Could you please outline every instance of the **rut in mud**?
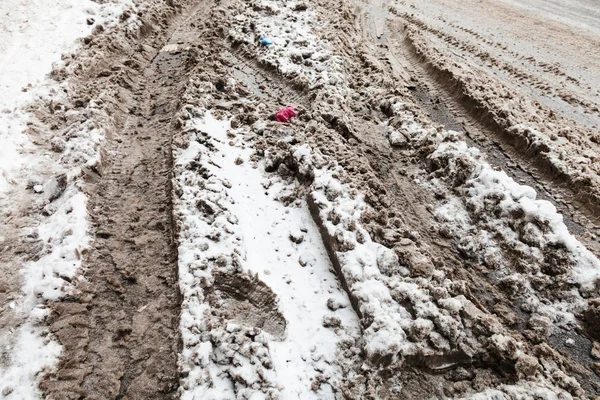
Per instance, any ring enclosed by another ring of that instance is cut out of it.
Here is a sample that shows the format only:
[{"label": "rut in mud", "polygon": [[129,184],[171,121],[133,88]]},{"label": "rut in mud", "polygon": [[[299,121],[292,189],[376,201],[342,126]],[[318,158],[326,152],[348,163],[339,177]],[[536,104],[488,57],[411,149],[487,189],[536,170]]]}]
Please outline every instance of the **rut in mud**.
[{"label": "rut in mud", "polygon": [[[64,347],[63,359],[56,372],[45,378],[41,386],[49,398],[141,399],[154,398],[174,398],[177,389],[179,376],[177,362],[180,345],[178,328],[180,300],[177,270],[177,252],[172,222],[171,185],[171,159],[172,119],[178,107],[187,68],[197,62],[187,50],[170,52],[168,47],[158,53],[150,46],[135,59],[124,56],[98,75],[108,77],[114,73],[119,76],[106,85],[115,89],[115,99],[106,99],[115,126],[104,148],[102,167],[87,176],[87,191],[90,198],[89,209],[96,239],[84,258],[85,280],[78,298],[52,303],[51,329]],[[181,39],[176,29],[183,27],[185,33],[189,33],[188,21],[180,16],[173,16],[159,33],[141,31],[142,35],[158,36],[153,44],[160,46],[161,38],[170,33],[173,47]]]},{"label": "rut in mud", "polygon": [[[499,23],[493,22],[486,28],[471,14],[475,8],[456,2],[446,5],[454,12],[443,25],[440,18],[431,18],[439,11],[437,1],[432,1],[422,5],[399,3],[390,8],[393,17],[390,23],[391,37],[390,50],[402,53],[417,71],[418,88],[423,88],[425,82],[451,104],[457,106],[472,139],[494,156],[499,164],[529,184],[536,181],[542,192],[589,232],[584,239],[587,246],[598,247],[590,232],[597,232],[598,190],[595,156],[597,150],[598,106],[598,92],[591,80],[588,64],[597,66],[596,54],[589,49],[597,47],[597,40],[586,31],[548,21],[537,15],[527,15],[536,22],[524,27],[520,15],[503,4],[494,4]],[[533,49],[531,43],[534,37],[544,45]],[[569,41],[556,40],[557,31],[562,33]],[[486,30],[496,32],[486,37]],[[540,27],[536,33],[530,26]],[[545,53],[540,48],[549,49]],[[497,157],[493,154],[504,153]]]}]

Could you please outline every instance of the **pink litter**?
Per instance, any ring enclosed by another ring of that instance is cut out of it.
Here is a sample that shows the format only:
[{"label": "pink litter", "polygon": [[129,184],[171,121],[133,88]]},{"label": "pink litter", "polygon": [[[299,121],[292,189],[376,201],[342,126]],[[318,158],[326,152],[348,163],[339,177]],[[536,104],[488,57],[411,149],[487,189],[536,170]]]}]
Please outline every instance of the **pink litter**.
[{"label": "pink litter", "polygon": [[293,107],[289,106],[288,106],[284,108],[283,108],[277,112],[276,119],[277,122],[289,122],[292,118],[297,116],[297,114]]}]

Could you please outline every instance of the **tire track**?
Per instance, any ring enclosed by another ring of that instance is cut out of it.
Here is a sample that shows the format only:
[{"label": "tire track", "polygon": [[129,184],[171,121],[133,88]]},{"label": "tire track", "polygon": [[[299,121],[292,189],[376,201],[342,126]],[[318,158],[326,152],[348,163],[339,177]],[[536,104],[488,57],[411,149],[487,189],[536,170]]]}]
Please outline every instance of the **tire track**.
[{"label": "tire track", "polygon": [[596,232],[599,228],[597,224],[597,208],[589,198],[576,195],[585,190],[569,184],[570,179],[559,174],[542,159],[543,155],[536,155],[534,149],[525,150],[497,121],[494,115],[466,94],[454,80],[441,73],[418,54],[410,41],[401,33],[403,30],[398,22],[390,22],[389,39],[385,42],[389,53],[387,57],[404,59],[408,61],[404,66],[417,84],[410,86],[414,98],[428,113],[433,120],[447,128],[466,133],[472,143],[486,150],[492,164],[507,170],[521,182],[536,188],[541,198],[550,200],[563,214],[569,227],[585,245],[597,254],[600,254],[600,243],[586,232]]},{"label": "tire track", "polygon": [[48,398],[73,399],[122,399],[175,398],[179,377],[177,358],[180,349],[179,324],[180,297],[177,272],[177,249],[173,229],[171,195],[171,160],[172,120],[177,111],[189,68],[195,64],[194,51],[190,46],[178,46],[196,34],[191,18],[202,16],[205,9],[191,5],[176,12],[177,5],[159,3],[154,13],[149,13],[138,34],[124,33],[127,39],[106,35],[115,54],[100,55],[81,78],[80,93],[90,89],[100,98],[111,117],[112,131],[104,148],[103,167],[95,173],[88,173],[86,189],[90,198],[89,209],[96,237],[91,249],[84,257],[85,273],[78,297],[52,304],[51,329],[64,347],[63,356],[57,371],[43,379],[41,387]]}]

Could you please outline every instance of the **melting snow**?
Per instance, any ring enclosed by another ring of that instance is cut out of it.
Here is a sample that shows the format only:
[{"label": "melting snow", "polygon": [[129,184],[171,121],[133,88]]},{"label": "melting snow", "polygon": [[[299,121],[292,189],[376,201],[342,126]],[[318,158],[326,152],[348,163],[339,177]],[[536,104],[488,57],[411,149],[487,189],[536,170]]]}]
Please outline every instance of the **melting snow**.
[{"label": "melting snow", "polygon": [[[337,344],[346,333],[339,333],[333,329],[324,327],[324,319],[337,325],[338,321],[345,332],[359,333],[358,320],[343,289],[338,284],[316,226],[312,220],[305,201],[301,200],[287,207],[277,199],[281,192],[290,189],[275,176],[268,177],[261,166],[250,160],[253,150],[239,140],[226,136],[231,129],[229,121],[217,119],[207,111],[204,117],[193,124],[196,130],[207,133],[216,151],[210,158],[210,171],[228,184],[227,195],[231,202],[230,211],[241,252],[243,269],[259,276],[277,295],[279,309],[287,321],[286,333],[283,339],[272,338],[269,342],[269,348],[281,397],[287,399],[332,399],[336,397],[330,386],[322,385],[320,391],[312,391],[311,384],[317,376],[336,378],[342,375],[336,366]],[[183,165],[196,157],[198,146],[194,142],[177,157],[177,165]],[[187,261],[184,257],[180,262],[184,278],[180,282],[185,293],[192,281],[185,279]],[[186,253],[193,244],[182,242],[180,253]],[[342,307],[334,311],[327,307],[328,301]],[[187,307],[194,306],[184,300],[184,313]],[[178,207],[194,207],[193,203],[183,204]],[[223,399],[234,395],[229,391],[229,395],[221,393]],[[202,236],[191,232],[190,236]],[[211,356],[208,347],[206,357]],[[194,311],[189,309],[190,318]],[[182,335],[188,335],[184,328]],[[183,209],[182,213],[190,212]]]}]

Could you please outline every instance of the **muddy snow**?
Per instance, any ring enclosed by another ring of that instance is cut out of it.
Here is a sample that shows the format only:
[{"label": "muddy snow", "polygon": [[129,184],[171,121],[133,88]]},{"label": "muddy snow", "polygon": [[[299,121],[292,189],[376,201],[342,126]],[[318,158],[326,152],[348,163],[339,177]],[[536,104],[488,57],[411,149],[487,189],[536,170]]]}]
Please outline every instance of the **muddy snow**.
[{"label": "muddy snow", "polygon": [[[202,352],[192,356],[204,358],[205,362],[198,366],[187,360],[190,377],[206,375],[206,382],[197,386],[191,379],[184,396],[234,398],[241,393],[260,393],[258,384],[272,386],[267,393],[292,398],[334,398],[334,388],[338,387],[341,370],[336,367],[339,343],[359,334],[358,320],[351,309],[347,295],[339,286],[316,226],[312,220],[305,201],[297,200],[286,206],[277,200],[295,188],[264,172],[264,165],[253,160],[252,140],[242,131],[233,129],[225,114],[218,120],[207,110],[198,110],[202,117],[191,120],[190,145],[176,157],[175,166],[182,170],[179,182],[181,223],[180,234],[183,239],[179,249],[182,292],[191,294],[184,299],[182,321],[184,345],[190,343],[183,355],[196,348]],[[261,339],[267,361],[256,364],[247,361],[238,366],[235,362],[236,358],[250,357],[242,352],[230,354],[222,348],[227,336],[254,324],[268,333]],[[209,366],[221,358],[233,356],[232,367]],[[216,327],[220,323],[226,337],[213,335],[206,325]],[[209,297],[206,312],[198,315],[197,303]],[[223,314],[222,321],[210,321],[212,308]],[[198,331],[208,337],[198,343]],[[212,388],[210,383],[216,381],[222,384]],[[278,301],[265,301],[271,296]]]},{"label": "muddy snow", "polygon": [[[503,2],[317,0],[296,3],[281,0],[40,2],[9,0],[0,5],[0,210],[0,399],[101,399],[393,399],[397,398],[542,399],[594,398],[600,394],[600,229],[597,225],[600,194],[597,166],[599,113],[597,5],[583,0],[566,4],[551,1]],[[288,106],[295,110],[285,122],[275,116]]]}]

